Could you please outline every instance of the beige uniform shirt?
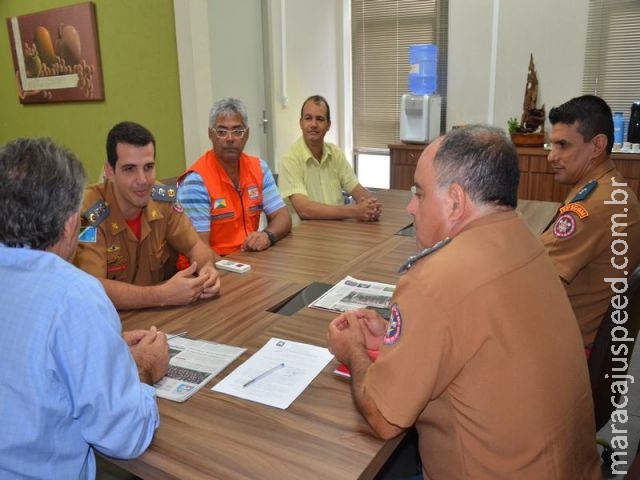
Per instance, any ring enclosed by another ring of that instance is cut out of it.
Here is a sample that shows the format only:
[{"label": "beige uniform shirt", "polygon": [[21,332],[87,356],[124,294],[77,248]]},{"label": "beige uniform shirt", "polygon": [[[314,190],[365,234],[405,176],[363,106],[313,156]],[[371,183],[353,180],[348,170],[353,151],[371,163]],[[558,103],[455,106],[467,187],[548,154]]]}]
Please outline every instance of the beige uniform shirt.
[{"label": "beige uniform shirt", "polygon": [[177,253],[188,253],[197,242],[199,238],[187,216],[183,214],[180,205],[172,201],[157,201],[150,199],[141,216],[141,237],[139,241],[127,224],[118,206],[114,193],[114,186],[106,180],[105,183],[91,186],[84,191],[83,212],[93,206],[97,201],[104,200],[108,203],[109,215],[97,226],[95,241],[80,239],[74,263],[83,270],[99,278],[106,278],[138,285],[153,285],[162,281],[175,272],[175,264]]},{"label": "beige uniform shirt", "polygon": [[511,211],[488,216],[472,223],[445,246],[420,260],[399,280],[392,302],[390,325],[378,358],[366,372],[365,388],[386,420],[403,428],[416,424],[425,479],[438,480],[474,479],[535,480],[600,479],[590,385],[579,329],[558,275],[541,245],[521,218]]},{"label": "beige uniform shirt", "polygon": [[[614,294],[610,284],[604,278],[626,278],[640,261],[640,210],[637,197],[629,187],[613,185],[612,177],[616,183],[625,183],[624,177],[615,168],[613,161],[609,160],[591,172],[570,191],[556,218],[542,235],[541,240],[565,284],[566,290],[581,330],[585,347],[590,347],[594,341],[598,328]],[[598,182],[583,200],[572,201],[580,191],[592,180]],[[620,201],[626,197],[625,203],[607,205],[604,201],[611,201],[614,190],[620,190],[613,196]],[[617,269],[612,263],[612,256],[616,265],[623,266],[626,258],[627,267]],[[612,244],[615,240],[614,249],[620,252],[627,251],[620,255],[612,253]],[[614,227],[613,222],[620,224]]]}]

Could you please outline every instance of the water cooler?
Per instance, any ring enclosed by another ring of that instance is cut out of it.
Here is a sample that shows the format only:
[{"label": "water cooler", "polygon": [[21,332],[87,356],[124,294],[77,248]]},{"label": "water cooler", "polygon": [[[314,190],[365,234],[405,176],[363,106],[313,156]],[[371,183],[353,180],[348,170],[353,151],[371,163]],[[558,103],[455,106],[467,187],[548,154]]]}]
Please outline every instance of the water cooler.
[{"label": "water cooler", "polygon": [[441,99],[440,95],[434,94],[425,94],[419,95],[409,94],[405,94],[401,96],[400,117],[400,140],[407,143],[428,143],[440,136]]},{"label": "water cooler", "polygon": [[408,77],[408,86],[411,93],[402,95],[400,109],[400,141],[407,143],[427,143],[432,141],[440,135],[441,97],[435,93],[437,86],[437,46],[430,44],[418,44],[409,46],[409,57],[410,69]]}]

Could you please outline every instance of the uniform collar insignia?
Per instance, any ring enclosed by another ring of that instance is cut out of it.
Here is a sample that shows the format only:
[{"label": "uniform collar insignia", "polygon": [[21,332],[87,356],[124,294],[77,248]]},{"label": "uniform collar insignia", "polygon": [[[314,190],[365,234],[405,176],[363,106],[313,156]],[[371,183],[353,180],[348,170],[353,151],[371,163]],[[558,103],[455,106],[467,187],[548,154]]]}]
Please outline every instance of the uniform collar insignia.
[{"label": "uniform collar insignia", "polygon": [[403,273],[407,271],[419,260],[425,257],[438,250],[447,244],[451,241],[451,237],[447,237],[444,239],[439,241],[432,246],[424,249],[416,255],[412,256],[402,265],[398,271],[398,273]]},{"label": "uniform collar insignia", "polygon": [[591,194],[598,184],[597,180],[592,180],[582,187],[571,201],[570,203],[577,202],[585,199]]},{"label": "uniform collar insignia", "polygon": [[89,226],[97,227],[99,225],[110,215],[109,203],[101,199],[96,202],[84,212],[82,214],[83,218]]},{"label": "uniform collar insignia", "polygon": [[156,201],[165,202],[174,202],[176,199],[176,190],[173,188],[163,184],[157,184],[153,185],[151,192],[151,198]]}]

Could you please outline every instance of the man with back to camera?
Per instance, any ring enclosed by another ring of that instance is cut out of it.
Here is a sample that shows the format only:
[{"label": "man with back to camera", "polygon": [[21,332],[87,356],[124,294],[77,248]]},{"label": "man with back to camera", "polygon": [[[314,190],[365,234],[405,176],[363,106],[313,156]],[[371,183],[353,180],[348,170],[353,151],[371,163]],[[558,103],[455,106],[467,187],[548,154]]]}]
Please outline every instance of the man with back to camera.
[{"label": "man with back to camera", "polygon": [[[145,127],[133,122],[121,122],[114,126],[108,134],[106,146],[108,161],[105,165],[105,182],[87,187],[84,197],[83,217],[88,227],[82,232],[76,259],[76,265],[100,279],[116,308],[125,309],[187,304],[200,299],[209,299],[218,294],[220,287],[219,275],[214,266],[215,256],[200,239],[176,199],[176,189],[156,183],[155,154],[155,138]],[[186,254],[193,263],[188,269],[175,273],[175,265],[178,253]]]},{"label": "man with back to camera", "polygon": [[[428,145],[420,157],[414,176],[414,194],[406,210],[414,219],[417,246],[425,250],[407,261],[392,300],[389,325],[373,310],[362,309],[342,314],[332,321],[327,334],[330,351],[350,368],[352,391],[356,405],[375,432],[387,440],[416,425],[425,480],[474,478],[532,480],[601,479],[600,464],[595,443],[595,426],[590,386],[579,330],[558,275],[539,241],[515,212],[519,176],[517,151],[501,129],[471,125],[452,131]],[[366,349],[380,349],[376,362],[371,361]]]},{"label": "man with back to camera", "polygon": [[0,421],[2,428],[0,439],[0,478],[54,478],[58,479],[95,478],[96,468],[94,449],[108,456],[124,459],[137,457],[146,450],[160,421],[152,384],[164,377],[168,364],[168,348],[165,335],[155,330],[122,332],[120,319],[99,282],[70,263],[76,248],[85,175],[82,165],[72,153],[47,139],[19,139],[0,147],[0,263],[0,301],[2,305],[0,345]]},{"label": "man with back to camera", "polygon": [[[383,206],[359,183],[355,174],[342,152],[336,145],[323,141],[331,125],[329,104],[321,95],[313,95],[303,102],[299,123],[302,135],[281,158],[279,183],[283,197],[290,201],[292,215],[297,215],[301,219],[336,219],[355,218],[361,221],[378,221]],[[355,203],[345,204],[343,197],[343,191],[348,193],[355,199]]]},{"label": "man with back to camera", "polygon": [[[291,217],[281,197],[270,169],[264,160],[244,153],[244,148],[249,137],[248,118],[245,105],[239,99],[225,98],[216,102],[210,112],[208,134],[213,146],[184,173],[179,181],[178,198],[202,239],[207,244],[219,255],[226,255],[238,251],[262,251],[272,246],[289,233],[291,226]],[[267,219],[267,226],[259,232],[260,216],[264,212]],[[181,259],[180,266],[184,267],[186,263]]]},{"label": "man with back to camera", "polygon": [[[550,135],[551,149],[547,159],[559,183],[571,185],[571,190],[556,216],[540,237],[562,280],[582,333],[585,348],[589,351],[614,292],[611,287],[623,288],[622,282],[612,285],[605,278],[625,279],[640,262],[640,210],[637,197],[615,166],[610,156],[613,144],[613,123],[611,110],[605,101],[596,96],[586,95],[574,98],[550,110],[549,117],[552,127]],[[613,248],[624,255],[614,255]]]}]

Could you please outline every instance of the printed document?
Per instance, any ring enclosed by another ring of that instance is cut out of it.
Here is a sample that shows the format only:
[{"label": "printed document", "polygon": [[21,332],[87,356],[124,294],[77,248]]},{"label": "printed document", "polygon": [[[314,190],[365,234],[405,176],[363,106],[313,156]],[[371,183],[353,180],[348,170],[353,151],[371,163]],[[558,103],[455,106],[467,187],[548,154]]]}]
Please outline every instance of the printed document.
[{"label": "printed document", "polygon": [[183,337],[175,337],[168,340],[170,360],[167,374],[155,386],[157,396],[178,402],[183,402],[203,386],[245,351],[244,348],[220,344],[203,340],[188,339]]},{"label": "printed document", "polygon": [[358,280],[350,276],[348,276],[341,281],[309,305],[308,307],[328,310],[338,312],[370,307],[378,310],[388,310],[390,306],[390,301],[395,289],[394,285],[376,282]]},{"label": "printed document", "polygon": [[265,345],[240,366],[212,388],[213,391],[219,392],[282,409],[286,409],[297,398],[334,356],[326,348],[275,338],[271,338]]}]

